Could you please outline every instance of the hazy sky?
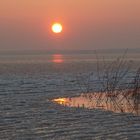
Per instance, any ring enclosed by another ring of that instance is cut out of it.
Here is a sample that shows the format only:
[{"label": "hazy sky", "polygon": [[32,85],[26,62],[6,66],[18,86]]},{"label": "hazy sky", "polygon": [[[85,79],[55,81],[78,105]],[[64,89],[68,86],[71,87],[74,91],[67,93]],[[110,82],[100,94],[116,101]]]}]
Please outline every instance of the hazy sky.
[{"label": "hazy sky", "polygon": [[[124,48],[140,48],[140,0],[0,0],[0,50],[24,50],[31,49],[39,50],[70,49],[87,49]],[[64,29],[62,33],[58,35],[51,33],[51,24],[56,21],[62,22]]]}]

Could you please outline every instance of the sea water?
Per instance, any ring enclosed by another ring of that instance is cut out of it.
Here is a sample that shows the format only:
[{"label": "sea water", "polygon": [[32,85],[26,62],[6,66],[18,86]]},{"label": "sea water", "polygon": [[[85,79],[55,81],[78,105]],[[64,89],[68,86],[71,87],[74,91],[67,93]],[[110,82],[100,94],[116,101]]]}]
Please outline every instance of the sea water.
[{"label": "sea water", "polygon": [[[140,139],[140,117],[127,113],[116,113],[109,111],[105,111],[98,109],[89,110],[82,108],[71,108],[54,103],[52,99],[63,97],[71,97],[80,95],[82,93],[87,91],[87,85],[90,85],[90,92],[98,91],[98,81],[91,79],[88,81],[89,75],[93,73],[93,78],[97,73],[97,61],[99,62],[104,60],[108,62],[123,55],[123,53],[117,52],[103,52],[98,54],[94,51],[60,52],[62,51],[47,53],[49,52],[31,52],[26,51],[24,52],[8,52],[0,54],[0,139],[37,139],[58,140],[81,139],[85,140],[98,139]],[[129,52],[125,58],[129,61],[133,61],[132,74],[140,65],[140,52]],[[80,82],[82,81],[90,82],[84,84]]]}]

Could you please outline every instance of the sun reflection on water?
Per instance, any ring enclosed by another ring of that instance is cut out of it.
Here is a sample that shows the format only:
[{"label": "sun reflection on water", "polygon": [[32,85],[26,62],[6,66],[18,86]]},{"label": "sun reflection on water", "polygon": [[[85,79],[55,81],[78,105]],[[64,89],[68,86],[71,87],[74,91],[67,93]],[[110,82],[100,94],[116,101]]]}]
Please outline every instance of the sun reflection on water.
[{"label": "sun reflection on water", "polygon": [[[73,107],[79,107],[91,109],[96,109],[94,108],[100,109],[112,111],[118,113],[132,113],[138,115],[140,115],[140,103],[138,102],[139,103],[133,102],[135,101],[131,98],[131,94],[128,98],[129,98],[129,100],[123,97],[123,95],[119,94],[117,97],[113,96],[110,98],[108,97],[106,93],[91,93],[87,94],[81,94],[81,96],[77,97],[67,98],[63,98],[53,99],[52,101],[64,106]],[[102,98],[97,98],[100,97]]]},{"label": "sun reflection on water", "polygon": [[63,55],[59,54],[54,54],[52,57],[52,62],[55,63],[63,63],[64,61]]},{"label": "sun reflection on water", "polygon": [[53,101],[58,103],[59,104],[64,105],[69,101],[65,98],[57,98],[59,99],[54,99]]}]

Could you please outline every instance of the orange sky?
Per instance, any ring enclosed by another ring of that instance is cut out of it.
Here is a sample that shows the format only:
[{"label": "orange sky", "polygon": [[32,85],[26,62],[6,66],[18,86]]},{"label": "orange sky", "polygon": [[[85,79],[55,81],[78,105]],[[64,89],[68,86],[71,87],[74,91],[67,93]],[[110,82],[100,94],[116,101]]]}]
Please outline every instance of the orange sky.
[{"label": "orange sky", "polygon": [[[7,49],[71,49],[80,49],[113,48],[133,48],[131,47],[140,48],[140,27],[139,29],[140,21],[140,0],[1,0],[0,3],[0,50]],[[56,20],[61,22],[64,26],[64,30],[62,34],[57,36],[52,34],[50,31],[50,24]]]}]

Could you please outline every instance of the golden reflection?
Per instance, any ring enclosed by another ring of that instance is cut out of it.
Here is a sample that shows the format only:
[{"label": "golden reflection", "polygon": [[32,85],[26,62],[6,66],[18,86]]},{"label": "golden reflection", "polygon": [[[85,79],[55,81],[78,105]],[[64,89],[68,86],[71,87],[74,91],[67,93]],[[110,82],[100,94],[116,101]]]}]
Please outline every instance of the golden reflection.
[{"label": "golden reflection", "polygon": [[63,63],[64,62],[63,55],[59,54],[54,54],[52,57],[52,62],[55,63]]},{"label": "golden reflection", "polygon": [[90,93],[86,94],[80,94],[82,95],[78,97],[66,98],[61,98],[55,99],[52,101],[62,105],[70,107],[79,107],[91,109],[95,109],[95,108],[107,110],[119,113],[132,113],[138,115],[140,115],[140,103],[135,101],[132,97],[131,94],[127,96],[127,97],[122,94],[118,94],[116,97],[116,94],[112,96],[108,96],[108,94],[106,93]]},{"label": "golden reflection", "polygon": [[57,98],[59,99],[55,99],[52,101],[59,103],[57,104],[66,105],[67,101],[67,99],[65,98]]}]

